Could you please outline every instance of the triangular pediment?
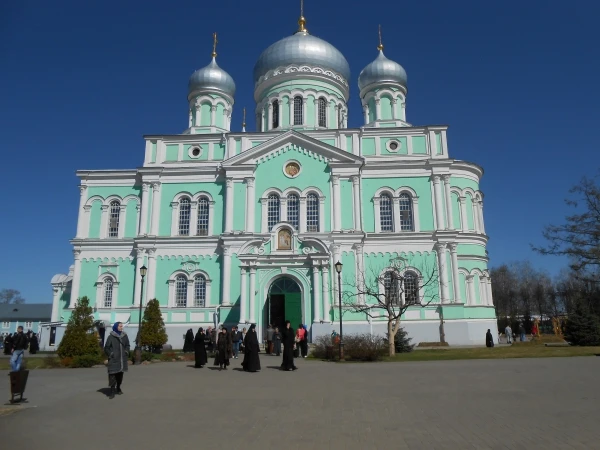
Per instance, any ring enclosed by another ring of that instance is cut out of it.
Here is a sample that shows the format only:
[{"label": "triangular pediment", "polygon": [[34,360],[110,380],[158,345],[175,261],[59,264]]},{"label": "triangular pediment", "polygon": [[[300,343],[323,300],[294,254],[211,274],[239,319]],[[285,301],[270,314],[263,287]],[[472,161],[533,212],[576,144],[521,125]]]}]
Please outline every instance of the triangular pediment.
[{"label": "triangular pediment", "polygon": [[296,151],[307,154],[331,164],[338,164],[351,166],[355,165],[358,167],[364,163],[364,159],[361,157],[340,149],[298,132],[294,131],[288,131],[261,144],[224,161],[223,168],[258,164],[283,152],[292,151]]}]

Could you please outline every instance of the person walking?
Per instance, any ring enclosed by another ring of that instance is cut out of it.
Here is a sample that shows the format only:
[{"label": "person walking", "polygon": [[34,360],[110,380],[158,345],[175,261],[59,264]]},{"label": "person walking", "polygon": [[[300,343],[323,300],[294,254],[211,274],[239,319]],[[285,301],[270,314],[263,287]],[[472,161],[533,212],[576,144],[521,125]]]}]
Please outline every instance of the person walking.
[{"label": "person walking", "polygon": [[269,324],[268,328],[267,329],[267,347],[265,353],[272,355],[273,353],[273,338],[274,330],[272,324]]},{"label": "person walking", "polygon": [[296,341],[300,348],[300,355],[303,359],[307,357],[308,344],[307,339],[307,331],[303,324],[299,324],[299,326],[296,332]]},{"label": "person walking", "polygon": [[29,349],[29,353],[32,354],[36,354],[39,349],[39,343],[38,338],[36,333],[32,333],[30,341]]},{"label": "person walking", "polygon": [[239,331],[237,326],[232,327],[232,337],[233,353],[233,357],[234,359],[238,359],[238,358],[242,336],[241,332]]},{"label": "person walking", "polygon": [[295,332],[294,331],[289,320],[285,322],[285,327],[282,332],[282,340],[284,347],[283,354],[283,358],[281,366],[281,369],[287,371],[298,370],[294,363]]},{"label": "person walking", "polygon": [[490,329],[489,328],[486,334],[486,345],[489,349],[490,348],[494,347],[494,342],[492,334]]},{"label": "person walking", "polygon": [[195,363],[195,368],[202,368],[207,362],[207,354],[205,344],[205,335],[204,331],[202,327],[200,327],[195,337],[194,341]]},{"label": "person walking", "polygon": [[227,330],[224,326],[220,331],[217,342],[216,351],[217,351],[216,356],[214,363],[215,366],[219,366],[219,370],[225,369],[226,371],[230,363],[229,358],[231,352],[231,348],[230,339],[227,332]]},{"label": "person walking", "polygon": [[278,327],[275,327],[273,337],[275,356],[280,356],[281,352],[282,335],[281,334]]},{"label": "person walking", "polygon": [[505,333],[507,341],[507,344],[512,344],[513,340],[512,334],[512,330],[509,324],[508,323],[505,329]]},{"label": "person walking", "polygon": [[10,362],[11,370],[14,371],[20,371],[25,349],[26,350],[28,346],[27,336],[23,332],[23,327],[19,326],[15,334],[12,339],[12,345]]},{"label": "person walking", "polygon": [[519,329],[520,341],[522,342],[526,341],[525,334],[525,329],[523,325],[523,323],[519,323],[518,328]]},{"label": "person walking", "polygon": [[130,342],[128,336],[123,330],[123,324],[116,321],[107,339],[104,347],[104,351],[108,358],[107,368],[109,376],[109,382],[110,392],[109,399],[114,399],[115,393],[119,395],[123,394],[121,388],[124,372],[128,371],[128,359],[130,351]]},{"label": "person walking", "polygon": [[242,363],[242,367],[244,371],[249,372],[256,372],[261,370],[259,354],[259,345],[258,338],[256,332],[256,325],[252,324],[246,336],[244,343],[244,358]]}]

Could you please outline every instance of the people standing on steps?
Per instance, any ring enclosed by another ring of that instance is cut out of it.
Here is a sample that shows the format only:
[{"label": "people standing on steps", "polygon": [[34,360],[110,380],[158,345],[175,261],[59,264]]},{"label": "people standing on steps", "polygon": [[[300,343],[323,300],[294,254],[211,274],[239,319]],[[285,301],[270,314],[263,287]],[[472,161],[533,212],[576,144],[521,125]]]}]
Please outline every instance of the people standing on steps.
[{"label": "people standing on steps", "polygon": [[104,347],[104,351],[108,358],[107,368],[109,377],[110,394],[108,398],[112,399],[115,397],[115,393],[119,395],[123,394],[121,387],[123,380],[123,375],[128,369],[128,361],[130,349],[130,344],[128,336],[123,330],[123,324],[116,321],[107,339]]},{"label": "people standing on steps", "polygon": [[281,366],[281,370],[287,371],[298,370],[294,363],[295,332],[291,325],[289,320],[285,322],[285,327],[282,331],[282,340],[284,347],[283,354],[283,358]]},{"label": "people standing on steps", "polygon": [[201,368],[206,364],[208,359],[206,350],[205,343],[206,336],[202,327],[200,327],[195,337],[194,341],[195,363],[195,368]]}]

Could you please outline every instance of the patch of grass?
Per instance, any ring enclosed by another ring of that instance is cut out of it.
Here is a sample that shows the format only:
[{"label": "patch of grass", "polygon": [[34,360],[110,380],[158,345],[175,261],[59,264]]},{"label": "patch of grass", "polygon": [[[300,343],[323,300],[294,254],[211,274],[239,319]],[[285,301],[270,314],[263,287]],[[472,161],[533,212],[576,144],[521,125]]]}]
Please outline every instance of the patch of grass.
[{"label": "patch of grass", "polygon": [[[35,369],[46,368],[46,358],[33,358],[27,359],[26,357],[25,362],[25,368],[31,370]],[[10,370],[10,361],[7,357],[6,359],[0,359],[0,370]]]},{"label": "patch of grass", "polygon": [[546,347],[543,344],[539,345],[519,345],[488,348],[484,347],[480,348],[457,348],[422,350],[416,351],[409,353],[398,354],[393,357],[386,357],[385,360],[398,362],[405,361],[421,361],[454,360],[492,359],[527,358],[558,357],[592,356],[600,353],[600,347]]}]

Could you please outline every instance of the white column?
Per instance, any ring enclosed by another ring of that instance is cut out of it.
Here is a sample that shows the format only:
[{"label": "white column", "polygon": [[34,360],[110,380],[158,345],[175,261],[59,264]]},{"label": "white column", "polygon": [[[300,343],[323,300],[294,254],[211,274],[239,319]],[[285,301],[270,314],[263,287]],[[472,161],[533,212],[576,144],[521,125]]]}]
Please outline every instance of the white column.
[{"label": "white column", "polygon": [[494,306],[493,300],[492,291],[491,277],[489,276],[486,277],[487,283],[487,294],[488,306]]},{"label": "white column", "polygon": [[323,313],[322,315],[323,321],[328,322],[330,321],[330,309],[331,305],[330,300],[331,293],[329,291],[329,269],[327,265],[329,263],[325,263],[322,267],[322,281]]},{"label": "white column", "polygon": [[187,286],[186,307],[189,307],[187,308],[193,307],[194,303],[194,279],[192,278],[187,280]]},{"label": "white column", "polygon": [[230,297],[231,275],[231,253],[229,247],[223,247],[223,260],[222,283],[222,294],[221,305],[230,305]]},{"label": "white column", "polygon": [[485,234],[485,229],[483,217],[483,203],[484,202],[480,201],[478,203],[479,208],[478,209],[479,215],[478,213],[479,218],[479,222],[481,233]]},{"label": "white column", "polygon": [[367,124],[369,123],[369,109],[368,105],[364,105],[363,107],[364,123]]},{"label": "white column", "polygon": [[294,97],[289,97],[289,103],[290,115],[289,113],[290,121],[289,126],[292,127],[294,123]]},{"label": "white column", "polygon": [[141,207],[139,217],[138,231],[138,235],[142,235],[147,234],[147,224],[148,204],[148,200],[149,183],[142,183],[141,203]]},{"label": "white column", "polygon": [[362,222],[361,218],[362,216],[361,212],[360,193],[360,176],[352,176],[353,195],[354,217],[354,230],[362,230]]},{"label": "white column", "polygon": [[152,206],[151,226],[150,235],[155,236],[159,236],[160,207],[160,200],[161,194],[160,189],[161,183],[153,183],[152,186],[153,191]]},{"label": "white column", "polygon": [[[299,232],[304,234],[307,230],[307,201],[306,197],[300,197],[299,204]],[[324,230],[320,229],[321,233]]]},{"label": "white column", "polygon": [[283,103],[282,98],[279,98],[278,101],[278,128],[281,128],[283,124],[282,121],[283,117],[282,112],[282,105]]},{"label": "white column", "polygon": [[201,109],[200,105],[195,105],[195,126],[200,126],[201,120]]},{"label": "white column", "polygon": [[229,233],[233,231],[233,225],[234,203],[233,205],[234,199],[234,195],[233,178],[226,178],[226,217],[225,232]]},{"label": "white column", "polygon": [[[313,284],[312,288],[313,294],[313,322],[319,322],[321,319],[320,308],[321,302],[320,298],[321,290],[321,286],[319,282],[319,277],[320,273],[319,266],[315,264],[312,268],[313,274]],[[307,320],[306,316],[304,320]]]},{"label": "white column", "polygon": [[120,204],[119,209],[119,221],[117,233],[118,238],[123,238],[125,233],[126,206],[124,204]]},{"label": "white column", "polygon": [[92,206],[90,205],[86,205],[83,207],[84,213],[82,219],[83,223],[82,225],[83,229],[81,238],[85,238],[89,237],[89,231],[90,221]]},{"label": "white column", "polygon": [[454,229],[453,219],[452,202],[452,198],[450,190],[450,183],[451,175],[443,175],[445,197],[446,213],[447,220],[446,229]]},{"label": "white column", "polygon": [[271,130],[272,129],[273,119],[273,106],[271,102],[269,102],[268,105],[268,117],[267,130]]},{"label": "white column", "polygon": [[341,247],[338,243],[333,246],[333,257],[332,266],[331,271],[332,269],[332,282],[334,286],[333,292],[334,298],[332,304],[336,305],[339,304],[338,283],[337,277],[337,273],[335,270],[335,265],[339,260],[341,263]]},{"label": "white column", "polygon": [[247,274],[246,267],[242,266],[241,269],[241,282],[240,287],[241,285],[240,306],[240,314],[239,323],[246,323],[247,307],[247,294],[248,290],[247,285]]},{"label": "white column", "polygon": [[487,305],[487,289],[485,275],[484,277],[483,275],[479,277],[479,290],[480,304],[483,305]]},{"label": "white column", "polygon": [[307,99],[303,97],[302,102],[302,124],[303,126],[307,126],[308,125],[307,120]]},{"label": "white column", "polygon": [[331,178],[333,186],[333,205],[334,209],[333,226],[333,231],[340,231],[341,227],[341,201],[340,182],[339,175],[332,175]]},{"label": "white column", "polygon": [[376,120],[381,120],[381,110],[380,99],[376,98],[378,99],[375,99],[376,111]]},{"label": "white column", "polygon": [[463,232],[469,232],[467,215],[466,203],[466,199],[464,196],[460,196],[459,198],[461,214],[461,227]]},{"label": "white column", "polygon": [[375,197],[374,199],[373,197],[374,206],[375,226],[375,232],[377,233],[381,232],[381,228],[380,207],[380,197]]},{"label": "white column", "polygon": [[280,199],[280,220],[283,221],[287,221],[288,219],[287,214],[288,210],[287,205],[287,198],[282,196]]},{"label": "white column", "polygon": [[474,285],[474,275],[467,275],[466,278],[467,290],[468,294],[467,305],[471,306],[476,304],[475,290]]},{"label": "white column", "polygon": [[269,229],[268,231],[268,219],[267,215],[268,211],[267,212],[268,199],[266,198],[262,198],[260,199],[261,207],[261,232],[264,233],[270,231]]},{"label": "white column", "polygon": [[87,186],[85,185],[79,185],[80,195],[80,200],[78,214],[78,220],[77,227],[76,238],[81,238],[86,237],[87,233],[85,231],[84,207],[85,207]]},{"label": "white column", "polygon": [[139,270],[144,264],[145,249],[139,247],[136,251],[136,263],[134,271],[134,295],[133,304],[139,307],[139,303],[141,299],[141,276]]},{"label": "white column", "polygon": [[245,232],[254,232],[255,214],[256,199],[255,198],[255,178],[246,178],[246,217]]},{"label": "white column", "polygon": [[[356,280],[359,288],[363,293],[365,290],[365,279],[364,256],[364,246],[361,244],[356,244],[355,247],[357,268],[356,266],[357,273]],[[364,294],[359,294],[359,303],[364,304],[365,302],[365,298]]]},{"label": "white column", "polygon": [[436,229],[441,230],[439,229],[444,229],[444,221],[443,204],[441,187],[440,182],[440,175],[433,175],[434,191],[435,202],[436,218]]},{"label": "white column", "polygon": [[314,128],[317,128],[319,124],[319,112],[318,103],[319,101],[317,97],[313,102],[314,106],[314,110],[313,123]]},{"label": "white column", "polygon": [[[198,233],[198,227],[197,229],[198,221],[198,201],[192,201],[190,204],[190,228],[189,226],[190,232],[189,236],[196,236]],[[209,217],[209,222],[211,219],[209,215]]]},{"label": "white column", "polygon": [[157,270],[156,258],[154,249],[147,250],[148,255],[147,276],[145,282],[146,287],[145,291],[142,295],[143,305],[147,304],[149,299],[153,299],[157,296],[155,295],[156,289],[157,280],[156,276]]},{"label": "white column", "polygon": [[439,278],[440,285],[441,289],[441,303],[448,303],[449,296],[448,281],[448,277],[446,259],[446,244],[440,243],[436,243],[436,251],[438,256]]},{"label": "white column", "polygon": [[211,126],[216,126],[216,110],[217,110],[216,106],[211,106],[211,110],[210,108],[211,114]]},{"label": "white column", "polygon": [[462,303],[460,296],[460,282],[458,268],[457,245],[456,243],[450,243],[449,246],[451,254],[452,272],[453,281],[454,297],[454,303]]},{"label": "white column", "polygon": [[74,260],[74,267],[72,283],[71,288],[71,295],[69,304],[69,308],[74,308],[77,304],[77,302],[79,295],[81,276],[81,250],[73,250]]},{"label": "white column", "polygon": [[255,302],[255,288],[256,268],[253,266],[251,266],[250,269],[249,293],[250,298],[249,305],[250,311],[249,318],[250,316],[249,323],[256,323],[255,316],[255,311],[256,307]]},{"label": "white column", "polygon": [[399,197],[393,197],[392,200],[393,214],[394,232],[399,233],[401,230],[400,212]]},{"label": "white column", "polygon": [[101,208],[100,231],[99,235],[101,239],[102,238],[107,238],[108,236],[108,223],[110,211],[109,210],[109,205],[102,205]]},{"label": "white column", "polygon": [[396,120],[398,116],[397,111],[397,106],[398,102],[397,98],[393,98],[391,102],[392,112],[392,117],[395,121]]},{"label": "white column", "polygon": [[53,301],[52,305],[51,322],[55,322],[59,320],[59,308],[60,296],[62,292],[62,290],[59,285],[53,285]]},{"label": "white column", "polygon": [[193,110],[191,109],[189,111],[189,115],[188,126],[190,129],[193,125]]},{"label": "white column", "polygon": [[476,199],[472,197],[472,207],[474,228],[476,233],[480,233],[481,232],[481,228],[479,222],[478,204]]}]

